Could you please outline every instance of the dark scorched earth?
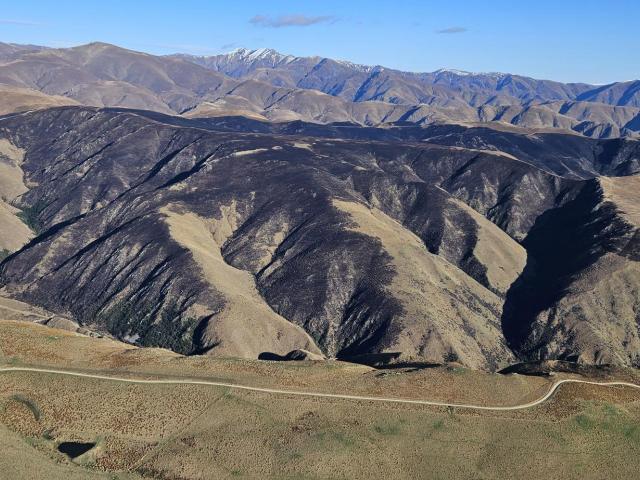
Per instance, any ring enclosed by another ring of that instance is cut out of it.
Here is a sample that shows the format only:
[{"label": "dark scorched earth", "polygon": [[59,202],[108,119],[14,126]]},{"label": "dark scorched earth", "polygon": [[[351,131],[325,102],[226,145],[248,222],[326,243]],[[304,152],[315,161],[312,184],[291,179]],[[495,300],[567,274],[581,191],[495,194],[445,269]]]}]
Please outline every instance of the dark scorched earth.
[{"label": "dark scorched earth", "polygon": [[24,194],[2,200],[21,210],[20,217],[35,232],[30,241],[0,262],[0,283],[3,293],[69,317],[87,327],[140,345],[166,347],[185,354],[203,353],[250,358],[299,350],[344,359],[372,358],[439,363],[454,360],[470,367],[493,370],[517,361],[551,359],[640,366],[640,242],[633,206],[639,186],[640,142],[629,139],[597,140],[576,135],[440,125],[425,127],[402,125],[382,129],[340,124],[322,126],[300,122],[272,124],[240,118],[186,119],[133,110],[62,107],[0,118],[0,137],[21,155],[0,154],[0,162],[21,170]]}]

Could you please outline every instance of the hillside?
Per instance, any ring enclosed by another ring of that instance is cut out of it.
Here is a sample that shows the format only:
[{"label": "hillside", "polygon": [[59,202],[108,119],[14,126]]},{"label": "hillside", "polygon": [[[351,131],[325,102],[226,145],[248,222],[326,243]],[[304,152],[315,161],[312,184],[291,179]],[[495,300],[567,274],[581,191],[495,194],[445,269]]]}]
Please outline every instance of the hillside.
[{"label": "hillside", "polygon": [[[634,301],[616,302],[623,294],[632,299],[638,284],[633,274],[638,260],[632,252],[635,226],[624,216],[630,202],[618,192],[608,196],[598,185],[600,174],[631,175],[639,169],[637,140],[595,140],[575,135],[509,132],[477,127],[398,127],[390,129],[326,126],[299,123],[272,125],[253,120],[231,119],[192,120],[130,110],[64,107],[5,118],[0,123],[6,144],[23,153],[18,168],[27,191],[12,200],[36,235],[0,264],[0,280],[6,293],[97,330],[140,345],[167,347],[179,352],[251,358],[303,349],[332,358],[367,358],[369,362],[395,361],[440,363],[454,360],[473,368],[495,370],[523,358],[575,358],[588,363],[637,364]],[[539,313],[564,308],[568,290],[589,270],[588,287],[603,285],[597,310],[589,306],[590,293],[569,297],[594,315],[541,317]],[[608,276],[614,263],[626,276],[613,287]],[[576,328],[591,332],[594,324],[604,326],[595,333],[574,337]],[[575,230],[584,229],[584,244],[573,244]],[[533,287],[546,291],[532,300],[526,297]]]}]

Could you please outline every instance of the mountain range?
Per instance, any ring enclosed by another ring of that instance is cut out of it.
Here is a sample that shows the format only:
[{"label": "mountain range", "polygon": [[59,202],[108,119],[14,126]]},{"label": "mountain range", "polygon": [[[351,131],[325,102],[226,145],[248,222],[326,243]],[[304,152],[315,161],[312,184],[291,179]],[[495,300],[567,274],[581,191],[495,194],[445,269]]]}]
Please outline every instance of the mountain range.
[{"label": "mountain range", "polygon": [[18,213],[24,228],[12,230],[8,239],[21,244],[2,247],[11,252],[0,265],[2,293],[78,322],[87,328],[141,345],[167,347],[179,352],[255,358],[298,350],[331,358],[437,363],[455,361],[474,368],[495,370],[520,360],[558,359],[640,366],[638,325],[640,268],[638,201],[640,142],[632,139],[597,140],[574,134],[521,132],[451,125],[374,128],[351,125],[322,125],[301,122],[271,123],[240,117],[189,119],[142,110],[65,106],[12,115],[0,118],[3,204]]},{"label": "mountain range", "polygon": [[549,129],[569,131],[597,138],[637,136],[640,131],[640,81],[620,82],[604,86],[569,84],[500,73],[476,74],[453,70],[440,70],[430,73],[403,72],[379,66],[366,66],[320,57],[295,57],[267,49],[254,50],[238,49],[228,54],[205,57],[187,55],[155,56],[101,43],[94,43],[73,48],[59,49],[0,43],[0,88],[7,102],[0,112],[9,113],[50,105],[79,104],[90,106],[136,108],[197,118],[237,115],[268,121],[302,121],[320,123],[348,122],[368,126],[390,125],[405,122],[421,125],[451,123],[468,125],[491,123],[543,130]]},{"label": "mountain range", "polygon": [[[628,82],[601,87],[536,80],[512,75],[444,71],[416,74],[314,57],[283,56],[272,50],[239,50],[215,57],[154,56],[100,43],[65,49],[0,44],[0,94],[4,100],[0,126],[0,295],[39,307],[44,318],[142,346],[160,346],[180,353],[247,358],[335,358],[377,365],[456,363],[493,372],[514,363],[557,359],[590,364],[640,365],[640,140],[634,137],[639,110],[637,85]],[[466,117],[471,112],[502,111],[502,117]]]}]

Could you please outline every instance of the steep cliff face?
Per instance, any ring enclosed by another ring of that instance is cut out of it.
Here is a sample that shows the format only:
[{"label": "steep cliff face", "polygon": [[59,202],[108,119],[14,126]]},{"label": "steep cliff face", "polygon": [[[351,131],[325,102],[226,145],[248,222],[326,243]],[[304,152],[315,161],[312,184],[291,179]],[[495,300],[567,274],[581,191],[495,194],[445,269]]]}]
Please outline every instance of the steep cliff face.
[{"label": "steep cliff face", "polygon": [[[558,304],[575,273],[593,264],[593,245],[582,246],[574,252],[566,243],[572,228],[583,228],[595,238],[593,218],[599,180],[580,180],[573,169],[566,178],[553,172],[564,159],[553,137],[538,166],[494,147],[484,150],[416,141],[417,132],[347,128],[342,139],[340,128],[298,124],[258,127],[250,122],[188,120],[125,110],[65,107],[0,119],[0,136],[24,155],[20,165],[26,190],[11,201],[29,215],[36,236],[0,264],[0,277],[4,292],[140,345],[161,345],[181,352],[256,357],[265,352],[284,355],[295,348],[342,359],[365,354],[398,354],[400,359],[433,362],[456,360],[473,368],[495,369],[516,360],[512,350],[527,359],[537,347],[548,358],[576,350],[586,352],[597,347],[588,335],[575,347],[569,334],[540,335],[539,314]],[[601,231],[624,232],[631,226],[616,211],[619,200],[602,200]],[[608,147],[607,158],[637,162],[627,143]],[[556,238],[559,259],[550,270],[536,268]],[[621,340],[617,362],[629,362],[630,349]],[[526,295],[530,285],[541,290],[546,303]],[[635,268],[635,256],[619,256],[625,268]],[[610,357],[582,353],[583,361],[604,361]],[[521,141],[502,131],[507,147]],[[584,138],[577,148],[587,150],[595,141]],[[627,304],[626,329],[636,305]],[[626,273],[623,280],[633,287],[637,281]],[[576,219],[577,204],[583,216]]]}]

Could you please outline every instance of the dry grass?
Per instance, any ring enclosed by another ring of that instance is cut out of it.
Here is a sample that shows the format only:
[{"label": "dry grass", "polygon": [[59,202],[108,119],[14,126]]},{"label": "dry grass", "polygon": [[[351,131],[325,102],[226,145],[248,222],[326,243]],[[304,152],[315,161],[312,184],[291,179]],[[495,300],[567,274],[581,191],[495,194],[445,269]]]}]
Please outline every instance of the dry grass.
[{"label": "dry grass", "polygon": [[351,392],[362,395],[381,395],[449,401],[503,405],[516,404],[536,398],[552,384],[549,380],[537,377],[510,376],[469,370],[461,367],[453,368],[441,367],[419,370],[409,369],[380,371],[364,366],[335,361],[321,362],[278,362],[256,361],[233,358],[214,358],[207,356],[184,357],[164,349],[139,348],[105,338],[98,339],[25,322],[0,321],[0,360],[20,365],[55,366],[80,370],[107,371],[120,374],[130,372],[149,375],[199,377],[263,387],[299,389],[337,393]]},{"label": "dry grass", "polygon": [[0,116],[11,113],[28,111],[67,105],[78,105],[78,102],[69,98],[55,95],[48,95],[39,91],[27,88],[18,87],[7,85],[0,85],[0,95],[3,101],[0,105]]},{"label": "dry grass", "polygon": [[[22,478],[30,478],[24,469],[28,455],[39,460],[36,467],[50,465],[51,478],[72,478],[73,465],[54,449],[58,441],[98,442],[98,447],[85,461],[87,479],[105,469],[119,475],[127,471],[155,478],[322,478],[514,478],[634,478],[640,452],[640,405],[637,393],[623,388],[597,388],[584,385],[564,385],[552,401],[529,411],[482,413],[452,409],[315,398],[299,398],[192,385],[137,385],[23,372],[0,375],[2,421],[11,431],[0,428],[0,443],[10,443],[11,455],[0,455],[0,467],[22,465]],[[31,363],[117,372],[138,371],[228,379],[247,384],[292,387],[440,399],[448,397],[478,402],[513,403],[538,396],[550,383],[543,378],[495,375],[462,369],[439,368],[411,372],[403,370],[382,372],[340,363],[277,363],[203,357],[184,358],[160,349],[142,350],[107,340],[94,339],[26,323],[0,321],[0,337],[5,363]],[[38,421],[28,405],[38,407]]]},{"label": "dry grass", "polygon": [[526,264],[527,254],[524,248],[494,224],[476,211],[461,201],[452,197],[449,201],[455,204],[469,214],[477,224],[478,230],[477,234],[478,240],[473,252],[479,262],[487,268],[486,276],[491,286],[499,292],[505,293],[522,272]]},{"label": "dry grass", "polygon": [[387,351],[411,352],[427,361],[438,362],[450,351],[454,351],[462,362],[475,368],[490,368],[485,361],[490,352],[497,358],[510,359],[510,352],[501,339],[500,326],[495,320],[495,312],[500,310],[500,302],[497,296],[438,255],[430,253],[419,238],[378,209],[369,209],[361,203],[334,200],[334,205],[340,210],[349,214],[355,224],[354,229],[361,233],[379,239],[384,249],[391,257],[396,271],[388,290],[401,302],[404,309],[401,335],[388,347]]},{"label": "dry grass", "polygon": [[[238,216],[234,201],[230,207],[222,209],[221,220],[209,220],[192,213],[177,213],[169,207],[163,210],[173,238],[181,245],[189,250],[204,279],[218,292],[224,296],[225,302],[221,312],[216,315],[216,321],[207,327],[206,335],[209,342],[217,345],[215,352],[216,356],[233,355],[256,359],[264,350],[283,355],[294,349],[305,349],[317,353],[321,353],[309,335],[300,327],[288,321],[273,311],[257,291],[253,276],[249,273],[229,265],[222,256],[220,248],[235,229]],[[206,314],[215,313],[206,310]],[[197,313],[202,316],[203,311]]]},{"label": "dry grass", "polygon": [[16,147],[6,139],[0,137],[0,250],[16,251],[33,237],[33,232],[16,216],[20,211],[9,203],[28,190],[23,179],[24,175],[21,166],[24,155],[24,151]]},{"label": "dry grass", "polygon": [[599,181],[603,189],[605,199],[614,202],[624,218],[630,223],[635,226],[640,225],[640,176],[629,176],[627,177],[600,177]]},{"label": "dry grass", "polygon": [[266,117],[259,112],[254,111],[249,108],[252,106],[245,102],[239,102],[248,108],[240,108],[243,106],[233,105],[224,99],[220,99],[215,102],[203,102],[199,104],[194,108],[184,113],[183,116],[190,118],[223,117],[221,116],[240,116],[255,120],[264,121],[269,121]]}]

